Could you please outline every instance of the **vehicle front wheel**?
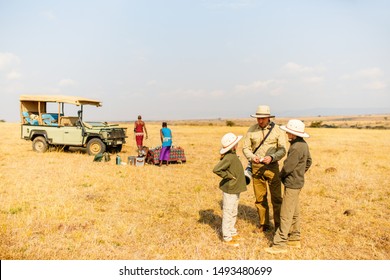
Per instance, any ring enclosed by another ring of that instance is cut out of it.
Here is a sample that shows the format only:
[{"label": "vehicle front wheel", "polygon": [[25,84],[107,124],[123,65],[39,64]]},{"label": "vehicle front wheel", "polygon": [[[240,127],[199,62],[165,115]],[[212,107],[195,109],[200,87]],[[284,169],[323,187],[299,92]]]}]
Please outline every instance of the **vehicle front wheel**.
[{"label": "vehicle front wheel", "polygon": [[104,153],[106,149],[106,147],[104,143],[99,139],[98,138],[94,138],[90,140],[87,145],[87,151],[89,155],[95,155],[100,153]]},{"label": "vehicle front wheel", "polygon": [[43,136],[38,136],[33,140],[32,145],[33,150],[37,152],[42,153],[46,152],[48,148],[48,144]]}]

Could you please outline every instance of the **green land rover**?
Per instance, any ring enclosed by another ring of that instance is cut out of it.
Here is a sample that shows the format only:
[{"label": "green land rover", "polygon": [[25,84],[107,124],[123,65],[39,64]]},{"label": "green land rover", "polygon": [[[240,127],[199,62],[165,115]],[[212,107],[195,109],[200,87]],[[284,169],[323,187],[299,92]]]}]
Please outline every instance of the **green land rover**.
[{"label": "green land rover", "polygon": [[[50,146],[57,146],[62,147],[66,150],[70,147],[85,147],[89,155],[95,155],[106,151],[111,152],[120,152],[124,143],[126,143],[126,128],[120,127],[116,124],[109,124],[105,122],[87,122],[83,120],[83,106],[90,105],[98,107],[102,105],[100,101],[81,97],[69,96],[39,95],[21,95],[20,100],[21,132],[21,138],[27,140],[31,140],[33,150],[37,152],[46,152]],[[78,109],[74,114],[67,115],[65,111],[70,107]]]}]

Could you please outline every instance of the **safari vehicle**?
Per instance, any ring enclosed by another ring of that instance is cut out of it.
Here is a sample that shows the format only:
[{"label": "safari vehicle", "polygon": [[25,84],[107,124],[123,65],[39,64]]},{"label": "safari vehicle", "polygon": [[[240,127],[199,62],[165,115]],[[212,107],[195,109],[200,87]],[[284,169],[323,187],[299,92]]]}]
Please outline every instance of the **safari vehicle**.
[{"label": "safari vehicle", "polygon": [[[95,155],[106,151],[111,152],[120,152],[126,139],[126,128],[122,128],[115,124],[109,124],[105,122],[87,122],[83,120],[83,108],[86,104],[98,107],[102,106],[101,102],[96,100],[86,98],[70,96],[38,95],[22,95],[20,97],[21,139],[32,140],[32,147],[34,151],[42,153],[48,150],[49,146],[59,146],[67,149],[70,147],[81,147],[86,148],[88,155]],[[67,115],[65,111],[69,109],[70,105],[70,111],[76,111],[71,115]]]}]

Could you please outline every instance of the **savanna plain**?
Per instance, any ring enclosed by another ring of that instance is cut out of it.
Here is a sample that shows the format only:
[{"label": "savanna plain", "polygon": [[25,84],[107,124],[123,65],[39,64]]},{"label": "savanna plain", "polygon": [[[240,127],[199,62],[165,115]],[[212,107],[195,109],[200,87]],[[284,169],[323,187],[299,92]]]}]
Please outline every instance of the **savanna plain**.
[{"label": "savanna plain", "polygon": [[[220,139],[227,132],[244,135],[249,125],[254,123],[255,119],[243,121],[236,120],[228,125],[223,121],[183,122],[175,121],[167,122],[173,133],[173,145],[183,147],[187,159],[185,163],[159,167],[152,165],[138,166],[116,165],[114,154],[109,162],[96,162],[82,150],[62,151],[58,148],[42,154],[32,151],[31,142],[20,139],[20,124],[0,122],[0,258],[11,260],[228,260],[282,259],[297,260],[390,260],[390,129],[328,128],[309,127],[310,121],[306,120],[307,130],[311,137],[307,139],[313,159],[313,165],[306,175],[306,182],[300,196],[302,249],[290,249],[286,254],[270,255],[262,250],[271,244],[272,233],[257,233],[258,220],[252,186],[248,185],[248,190],[241,194],[237,224],[242,239],[240,248],[227,247],[221,240],[221,225],[222,217],[221,204],[222,194],[218,187],[220,179],[211,171],[219,159]],[[129,129],[127,142],[119,154],[124,162],[129,156],[137,154],[131,123],[121,123]],[[149,137],[144,144],[150,148],[160,145],[159,134],[160,122],[146,122]],[[240,141],[238,148],[238,153],[244,167],[248,163],[242,154]],[[288,119],[275,119],[276,124],[285,124]],[[388,119],[384,117],[384,126],[388,126]],[[369,120],[353,120],[358,124]],[[341,118],[343,123],[349,120]]]}]

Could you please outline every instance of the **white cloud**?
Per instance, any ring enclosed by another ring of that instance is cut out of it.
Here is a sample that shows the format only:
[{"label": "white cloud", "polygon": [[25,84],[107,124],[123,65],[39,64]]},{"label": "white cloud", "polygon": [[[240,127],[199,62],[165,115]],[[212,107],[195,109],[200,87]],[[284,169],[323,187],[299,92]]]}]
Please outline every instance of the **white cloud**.
[{"label": "white cloud", "polygon": [[282,69],[282,74],[289,83],[300,84],[303,86],[307,86],[321,83],[326,79],[321,75],[327,70],[322,66],[318,66],[312,67],[299,64],[293,62],[289,62],[282,66],[281,71]]},{"label": "white cloud", "polygon": [[369,90],[382,90],[386,88],[387,88],[387,83],[383,80],[384,76],[384,73],[380,68],[374,67],[370,68],[368,68],[356,71],[356,72],[350,74],[346,74],[340,77],[340,80],[349,81],[357,81],[362,83],[361,86]]},{"label": "white cloud", "polygon": [[284,91],[284,87],[280,86],[270,90],[270,95],[273,96],[279,96],[283,94],[285,90]]},{"label": "white cloud", "polygon": [[303,80],[304,82],[309,83],[319,83],[324,81],[324,78],[320,76],[312,76],[310,77],[304,77]]},{"label": "white cloud", "polygon": [[190,98],[196,98],[194,99],[202,98],[208,96],[208,92],[206,90],[198,89],[187,89],[185,90],[178,90],[172,93],[175,94],[173,95],[179,96],[182,98],[184,97],[185,99]]},{"label": "white cloud", "polygon": [[21,61],[19,57],[12,53],[0,53],[0,71],[4,73],[5,78],[8,80],[15,80],[21,78],[22,75],[18,69]]},{"label": "white cloud", "polygon": [[149,86],[153,86],[157,84],[157,81],[155,80],[151,80],[147,82],[148,87]]},{"label": "white cloud", "polygon": [[43,13],[42,11],[42,16],[51,21],[56,19],[56,18],[55,14],[51,11],[44,11]]},{"label": "white cloud", "polygon": [[380,68],[374,67],[371,68],[363,69],[350,74],[346,74],[340,77],[341,80],[349,80],[368,79],[381,79],[384,75],[383,71]]},{"label": "white cloud", "polygon": [[224,96],[225,96],[225,92],[222,90],[211,90],[211,91],[203,89],[177,89],[172,91],[166,92],[164,92],[160,94],[162,97],[178,99],[178,100],[197,99],[213,99],[220,98]]},{"label": "white cloud", "polygon": [[10,53],[0,53],[0,71],[7,71],[19,65],[20,63],[20,58],[14,54]]},{"label": "white cloud", "polygon": [[22,75],[17,71],[15,70],[13,70],[7,74],[6,77],[9,80],[15,80],[21,78]]},{"label": "white cloud", "polygon": [[280,92],[280,88],[281,86],[284,82],[277,80],[258,80],[246,85],[240,84],[242,85],[236,85],[235,88],[236,91],[243,94],[248,93],[264,92],[268,92],[270,93],[275,92],[275,89],[278,89],[278,92]]},{"label": "white cloud", "polygon": [[73,86],[77,85],[77,82],[73,81],[75,80],[69,79],[62,79],[61,81],[60,79],[59,86],[65,87],[69,86]]},{"label": "white cloud", "polygon": [[312,67],[301,65],[293,62],[289,62],[282,66],[282,69],[292,73],[314,73],[323,72],[325,69],[322,67]]},{"label": "white cloud", "polygon": [[233,9],[233,10],[247,7],[252,5],[255,2],[252,0],[206,0],[208,1],[203,1],[203,4],[206,8],[214,10],[225,9]]},{"label": "white cloud", "polygon": [[375,79],[379,79],[383,77],[384,75],[383,71],[381,69],[374,67],[375,68],[370,68],[361,70],[356,73],[356,76],[359,78]]},{"label": "white cloud", "polygon": [[213,90],[215,91],[211,91],[210,96],[214,97],[215,98],[219,98],[224,96],[225,94],[226,93],[222,90]]},{"label": "white cloud", "polygon": [[385,82],[381,81],[373,81],[369,83],[364,84],[366,89],[375,90],[381,90],[387,88],[387,84]]},{"label": "white cloud", "polygon": [[352,75],[350,74],[345,74],[339,77],[341,78],[338,79],[343,80],[353,80],[354,79]]}]

